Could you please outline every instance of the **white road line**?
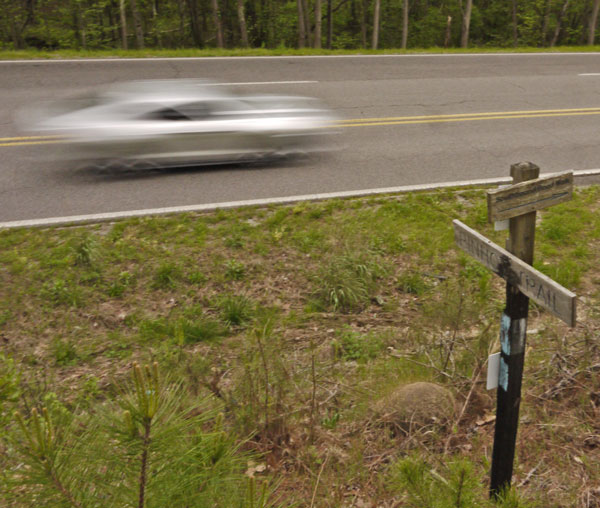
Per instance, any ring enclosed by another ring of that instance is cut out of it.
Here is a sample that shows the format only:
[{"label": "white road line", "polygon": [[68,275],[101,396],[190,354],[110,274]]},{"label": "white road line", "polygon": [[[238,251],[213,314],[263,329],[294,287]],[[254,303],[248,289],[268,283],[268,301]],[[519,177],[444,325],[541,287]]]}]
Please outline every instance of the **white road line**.
[{"label": "white road line", "polygon": [[579,76],[600,76],[600,73],[581,73],[579,74],[577,75]]},{"label": "white road line", "polygon": [[241,82],[219,83],[206,83],[205,86],[234,86],[257,85],[285,84],[306,84],[319,83],[319,81],[299,80],[301,81],[278,81],[256,82]]},{"label": "white road line", "polygon": [[479,57],[483,56],[498,57],[514,56],[518,57],[527,56],[567,56],[571,55],[580,56],[599,56],[600,52],[553,52],[549,53],[533,52],[525,52],[521,53],[423,53],[367,55],[360,54],[350,55],[288,55],[266,56],[226,56],[218,57],[214,56],[198,57],[150,57],[128,58],[96,58],[64,59],[42,59],[20,60],[0,60],[0,64],[6,64],[15,63],[20,64],[61,63],[136,62],[152,61],[215,60],[237,60],[260,59],[317,59],[340,58],[417,58],[458,57]]},{"label": "white road line", "polygon": [[[447,182],[372,189],[280,197],[193,205],[116,212],[71,216],[0,222],[0,229],[6,229],[24,227],[37,227],[106,222],[121,219],[154,215],[164,215],[189,212],[199,212],[253,206],[265,206],[273,204],[289,204],[304,201],[313,201],[340,198],[359,197],[363,196],[432,190],[453,187],[468,187],[473,186],[510,184],[513,180],[509,177],[494,178]],[[600,169],[574,170],[574,176],[580,177],[600,175]],[[546,176],[553,173],[549,173],[541,176]]]}]

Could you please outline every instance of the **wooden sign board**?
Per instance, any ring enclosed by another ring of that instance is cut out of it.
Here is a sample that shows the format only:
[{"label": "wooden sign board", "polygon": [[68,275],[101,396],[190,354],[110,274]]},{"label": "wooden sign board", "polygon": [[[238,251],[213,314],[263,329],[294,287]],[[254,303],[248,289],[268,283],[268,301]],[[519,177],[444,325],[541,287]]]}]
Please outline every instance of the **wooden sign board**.
[{"label": "wooden sign board", "polygon": [[488,219],[490,223],[507,219],[545,208],[571,199],[573,191],[573,172],[566,172],[559,174],[527,181],[503,188],[493,190],[487,192],[488,212]]},{"label": "wooden sign board", "polygon": [[458,246],[508,282],[520,290],[524,294],[571,326],[575,326],[576,318],[576,295],[515,256],[459,221],[454,219],[455,240]]}]

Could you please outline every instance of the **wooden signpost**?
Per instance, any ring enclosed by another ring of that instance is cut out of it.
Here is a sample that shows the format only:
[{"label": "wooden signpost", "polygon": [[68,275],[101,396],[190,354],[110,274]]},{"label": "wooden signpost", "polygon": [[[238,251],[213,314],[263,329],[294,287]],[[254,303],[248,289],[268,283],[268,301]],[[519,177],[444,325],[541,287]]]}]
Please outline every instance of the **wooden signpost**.
[{"label": "wooden signpost", "polygon": [[488,192],[488,218],[489,222],[510,219],[506,251],[459,221],[453,221],[457,245],[507,281],[506,292],[506,306],[502,316],[500,330],[501,353],[497,395],[497,406],[490,489],[490,496],[496,497],[511,484],[519,412],[529,301],[529,297],[571,326],[576,326],[576,295],[558,284],[532,267],[533,259],[536,211],[572,198],[573,173],[567,173],[539,178],[539,167],[531,163],[521,163],[510,166],[514,184],[504,188]]}]

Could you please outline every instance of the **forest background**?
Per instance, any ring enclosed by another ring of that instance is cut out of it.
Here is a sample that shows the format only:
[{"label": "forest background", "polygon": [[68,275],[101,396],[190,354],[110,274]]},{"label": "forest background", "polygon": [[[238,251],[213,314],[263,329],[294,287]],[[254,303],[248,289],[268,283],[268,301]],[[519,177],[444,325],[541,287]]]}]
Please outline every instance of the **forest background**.
[{"label": "forest background", "polygon": [[47,50],[69,49],[220,48],[293,48],[364,49],[452,47],[544,47],[595,44],[600,0],[0,0],[0,50],[35,48]]}]

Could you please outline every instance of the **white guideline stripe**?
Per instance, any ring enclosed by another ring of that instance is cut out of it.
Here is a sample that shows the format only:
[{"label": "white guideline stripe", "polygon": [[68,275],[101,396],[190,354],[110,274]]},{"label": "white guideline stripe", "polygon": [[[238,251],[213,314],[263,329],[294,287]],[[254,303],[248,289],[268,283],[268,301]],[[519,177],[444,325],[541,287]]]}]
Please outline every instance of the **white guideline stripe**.
[{"label": "white guideline stripe", "polygon": [[[271,198],[246,200],[204,204],[126,211],[70,216],[0,222],[0,229],[24,227],[37,227],[106,222],[121,219],[154,215],[162,215],[191,212],[215,211],[213,210],[253,206],[264,206],[274,204],[288,204],[303,201],[312,201],[339,198],[357,197],[381,194],[432,190],[451,187],[465,187],[483,185],[496,185],[513,183],[511,176],[494,178],[447,182],[350,191],[345,191]],[[580,177],[600,175],[600,169],[574,170],[574,176]],[[549,173],[541,176],[547,176],[555,173]]]},{"label": "white guideline stripe", "polygon": [[316,59],[339,58],[416,58],[459,57],[498,57],[502,56],[508,57],[539,56],[543,57],[552,56],[599,56],[599,52],[531,52],[513,53],[507,52],[505,53],[425,53],[368,55],[362,54],[332,55],[283,55],[261,56],[216,56],[194,57],[156,57],[120,58],[116,57],[110,58],[102,58],[84,57],[77,59],[64,59],[56,58],[50,59],[0,60],[0,64],[8,64],[12,63],[23,64],[33,63],[37,64],[44,63],[61,63],[116,62],[168,61],[201,60],[221,60],[276,59]]},{"label": "white guideline stripe", "polygon": [[600,76],[600,73],[581,73],[579,74],[577,75],[579,76]]},{"label": "white guideline stripe", "polygon": [[241,82],[219,83],[207,83],[203,86],[238,86],[255,85],[288,84],[308,84],[319,83],[319,81],[310,80],[300,80],[298,81],[277,81],[255,82]]}]

